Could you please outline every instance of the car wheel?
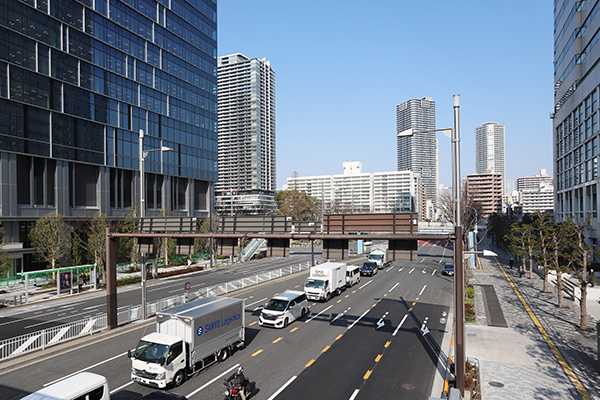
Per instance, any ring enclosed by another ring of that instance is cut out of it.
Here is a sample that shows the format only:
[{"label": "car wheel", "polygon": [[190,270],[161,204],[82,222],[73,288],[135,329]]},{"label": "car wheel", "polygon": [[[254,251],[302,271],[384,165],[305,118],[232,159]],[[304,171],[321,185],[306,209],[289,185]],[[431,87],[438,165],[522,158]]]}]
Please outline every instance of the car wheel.
[{"label": "car wheel", "polygon": [[285,318],[283,325],[283,328],[286,328],[288,326],[289,322],[288,318]]},{"label": "car wheel", "polygon": [[185,380],[185,374],[183,370],[181,370],[177,372],[173,380],[173,386],[176,387],[180,386]]},{"label": "car wheel", "polygon": [[305,317],[306,313],[307,313],[306,309],[303,308],[301,312],[301,318]]}]

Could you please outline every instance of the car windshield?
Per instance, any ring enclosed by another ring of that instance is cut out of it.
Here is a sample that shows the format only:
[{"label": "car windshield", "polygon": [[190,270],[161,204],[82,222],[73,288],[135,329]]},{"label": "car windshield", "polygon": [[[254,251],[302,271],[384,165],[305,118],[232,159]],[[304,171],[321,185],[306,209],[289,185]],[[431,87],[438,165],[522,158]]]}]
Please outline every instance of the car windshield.
[{"label": "car windshield", "polygon": [[279,311],[285,311],[286,308],[289,302],[286,300],[271,299],[267,304],[265,307],[266,310]]},{"label": "car windshield", "polygon": [[368,257],[371,259],[376,260],[380,260],[382,259],[382,255],[380,254],[372,254]]},{"label": "car windshield", "polygon": [[167,357],[168,346],[166,345],[154,343],[142,340],[141,339],[136,348],[134,353],[134,357],[139,360],[148,362],[159,363],[162,356]]},{"label": "car windshield", "polygon": [[372,269],[374,267],[374,263],[370,262],[369,263],[365,263],[363,267],[363,268]]},{"label": "car windshield", "polygon": [[323,288],[324,284],[324,281],[322,280],[314,279],[308,278],[310,279],[307,279],[304,286],[308,288]]},{"label": "car windshield", "polygon": [[445,265],[444,269],[451,270],[455,269],[454,268],[454,266],[450,264],[446,264],[448,265]]}]

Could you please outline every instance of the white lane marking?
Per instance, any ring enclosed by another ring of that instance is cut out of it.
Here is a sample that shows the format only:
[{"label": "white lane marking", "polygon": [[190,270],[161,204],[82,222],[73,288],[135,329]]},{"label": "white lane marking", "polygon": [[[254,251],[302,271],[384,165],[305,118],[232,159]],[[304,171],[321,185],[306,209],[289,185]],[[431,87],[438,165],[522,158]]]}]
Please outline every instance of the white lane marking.
[{"label": "white lane marking", "polygon": [[394,290],[399,284],[399,282],[395,284],[388,292],[390,292]]},{"label": "white lane marking", "polygon": [[273,400],[280,393],[298,377],[296,376],[294,376],[284,384],[281,388],[274,393],[268,400]]},{"label": "white lane marking", "polygon": [[344,311],[336,316],[331,322],[333,322],[345,315],[345,313],[349,311],[352,308],[350,307]]},{"label": "white lane marking", "polygon": [[98,308],[102,306],[98,305],[95,305],[97,306],[92,306],[84,308],[82,309],[85,311],[92,309]]},{"label": "white lane marking", "polygon": [[422,289],[419,293],[419,296],[421,296],[425,289],[427,285],[424,285]]},{"label": "white lane marking", "polygon": [[404,268],[405,267],[401,267],[398,272],[401,272]]},{"label": "white lane marking", "polygon": [[347,328],[348,330],[350,329],[368,313],[371,309],[369,309],[366,311],[356,320]]},{"label": "white lane marking", "polygon": [[388,272],[394,268],[393,266],[389,268],[385,271]]},{"label": "white lane marking", "polygon": [[83,372],[95,367],[98,366],[122,356],[127,355],[127,353],[123,353],[113,357],[88,367],[80,370],[68,375],[51,382],[47,383],[48,384],[42,385],[45,387],[67,378],[75,375],[81,372]]},{"label": "white lane marking", "polygon": [[268,299],[269,298],[264,298],[262,299],[257,301],[253,303],[247,304],[246,307],[249,307],[255,304],[260,303]]},{"label": "white lane marking", "polygon": [[420,260],[422,261],[419,261],[422,263],[425,259],[424,258]]},{"label": "white lane marking", "polygon": [[408,315],[407,313],[403,318],[402,320],[394,332],[392,336],[396,336],[397,332],[398,332],[405,321],[407,319]]},{"label": "white lane marking", "polygon": [[415,269],[416,268],[412,268],[409,272],[409,274],[413,272]]},{"label": "white lane marking", "polygon": [[239,364],[236,364],[236,365],[222,373],[222,374],[214,378],[213,379],[194,391],[186,396],[189,400],[189,398],[205,388],[216,381],[217,380],[228,374],[239,366]]},{"label": "white lane marking", "polygon": [[131,381],[123,385],[122,386],[112,390],[110,393],[112,395],[118,392],[124,388],[134,383],[134,381]]},{"label": "white lane marking", "polygon": [[333,307],[333,305],[330,305],[330,306],[320,312],[308,320],[304,322],[307,323],[311,321],[316,318],[324,312]]},{"label": "white lane marking", "polygon": [[359,290],[363,288],[372,282],[373,281],[369,281],[363,285],[359,287]]},{"label": "white lane marking", "polygon": [[435,275],[436,270],[434,269],[432,272],[431,276],[432,274],[432,276]]},{"label": "white lane marking", "polygon": [[354,400],[358,394],[359,393],[359,389],[355,389],[355,390],[349,400]]}]

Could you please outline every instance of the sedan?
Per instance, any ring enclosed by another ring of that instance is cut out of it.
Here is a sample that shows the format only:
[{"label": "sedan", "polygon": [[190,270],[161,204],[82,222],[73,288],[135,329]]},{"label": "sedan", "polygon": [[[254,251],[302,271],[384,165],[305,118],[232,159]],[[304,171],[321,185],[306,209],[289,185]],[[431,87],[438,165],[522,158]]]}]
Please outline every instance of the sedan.
[{"label": "sedan", "polygon": [[363,266],[360,270],[360,275],[363,276],[372,276],[376,274],[378,270],[376,263],[372,262],[365,262]]},{"label": "sedan", "polygon": [[442,275],[454,276],[454,265],[452,264],[445,264],[445,265],[442,271]]}]

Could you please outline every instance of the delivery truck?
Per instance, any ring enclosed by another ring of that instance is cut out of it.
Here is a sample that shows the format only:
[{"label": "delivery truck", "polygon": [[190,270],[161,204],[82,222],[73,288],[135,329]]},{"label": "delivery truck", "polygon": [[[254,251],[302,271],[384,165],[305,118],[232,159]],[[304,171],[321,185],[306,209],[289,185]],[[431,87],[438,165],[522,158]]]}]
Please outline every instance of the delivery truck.
[{"label": "delivery truck", "polygon": [[244,346],[245,326],[244,300],[224,297],[208,297],[157,313],[156,319],[156,331],[141,338],[134,351],[129,350],[128,355],[132,362],[131,379],[138,383],[163,389],[168,386],[177,386],[184,382],[187,378],[218,361],[224,361],[235,349]]},{"label": "delivery truck", "polygon": [[391,261],[388,261],[388,249],[377,248],[370,252],[368,256],[368,261],[373,262],[377,264],[378,269],[382,269],[392,265]]},{"label": "delivery truck", "polygon": [[346,263],[327,262],[322,264],[314,266],[310,268],[310,275],[306,280],[304,286],[304,291],[309,300],[327,301],[332,297],[341,293],[341,291],[346,287]]}]

